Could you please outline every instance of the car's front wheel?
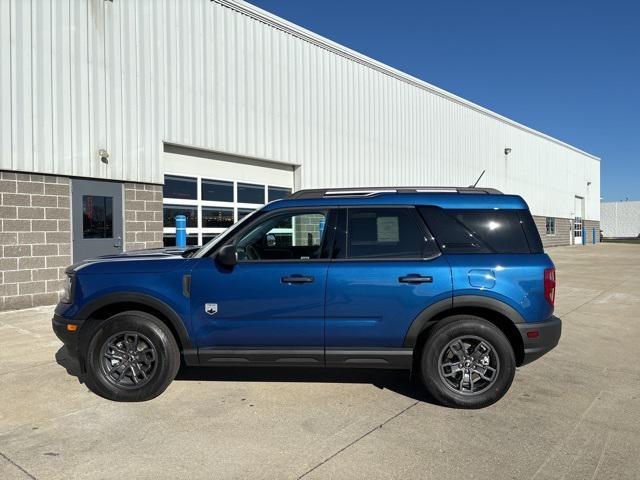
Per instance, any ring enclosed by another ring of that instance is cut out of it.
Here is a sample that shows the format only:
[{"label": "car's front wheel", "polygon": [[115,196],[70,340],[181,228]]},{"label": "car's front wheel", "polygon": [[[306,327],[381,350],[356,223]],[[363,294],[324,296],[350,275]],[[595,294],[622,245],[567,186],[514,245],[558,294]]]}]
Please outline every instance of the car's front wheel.
[{"label": "car's front wheel", "polygon": [[495,403],[507,392],[513,380],[516,367],[515,355],[509,341],[502,331],[490,322],[482,318],[470,315],[455,315],[443,320],[436,326],[427,339],[422,352],[421,365],[421,375],[424,384],[433,397],[444,405],[461,408],[481,408]]},{"label": "car's front wheel", "polygon": [[145,312],[130,311],[117,314],[102,323],[93,334],[86,353],[87,385],[93,392],[107,399],[121,401],[143,401],[152,399],[164,391],[175,377],[180,365],[180,355],[178,347],[171,331],[161,320]]}]

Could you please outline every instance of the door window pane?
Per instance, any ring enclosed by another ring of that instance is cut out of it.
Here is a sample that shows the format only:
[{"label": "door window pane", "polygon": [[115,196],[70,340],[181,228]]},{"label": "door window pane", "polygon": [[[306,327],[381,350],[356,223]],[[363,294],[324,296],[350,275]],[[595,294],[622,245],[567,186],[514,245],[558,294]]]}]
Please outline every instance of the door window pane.
[{"label": "door window pane", "polygon": [[[163,243],[165,247],[176,246],[176,234],[163,234]],[[198,246],[198,234],[188,234],[186,238],[186,246]]]},{"label": "door window pane", "polygon": [[427,258],[437,253],[434,244],[418,225],[416,216],[414,211],[406,208],[372,208],[370,209],[349,209],[347,221],[347,258]]},{"label": "door window pane", "polygon": [[202,207],[202,227],[207,228],[226,228],[230,226],[234,223],[234,216],[232,208],[204,207]]},{"label": "door window pane", "polygon": [[270,217],[259,223],[241,237],[236,243],[239,260],[305,260],[322,258],[321,247],[327,215],[323,212],[293,212]]},{"label": "door window pane", "polygon": [[237,220],[241,220],[242,218],[256,210],[252,209],[238,208],[238,216]]},{"label": "door window pane", "polygon": [[268,186],[268,200],[269,202],[280,199],[284,198],[291,194],[291,189],[289,188],[278,187],[272,186]]},{"label": "door window pane", "polygon": [[169,205],[164,205],[163,212],[163,227],[175,227],[175,217],[178,215],[185,215],[187,218],[187,227],[198,227],[197,212],[197,206],[191,206]]},{"label": "door window pane", "polygon": [[233,183],[230,182],[202,179],[202,199],[209,201],[234,202]]},{"label": "door window pane", "polygon": [[237,203],[244,203],[265,204],[265,191],[263,185],[258,185],[238,183],[237,187],[238,195]]},{"label": "door window pane", "polygon": [[163,198],[171,198],[195,200],[197,199],[197,182],[196,178],[165,175],[164,179],[165,181],[163,188]]},{"label": "door window pane", "polygon": [[83,195],[83,238],[87,239],[94,238],[113,238],[113,212],[112,197]]}]

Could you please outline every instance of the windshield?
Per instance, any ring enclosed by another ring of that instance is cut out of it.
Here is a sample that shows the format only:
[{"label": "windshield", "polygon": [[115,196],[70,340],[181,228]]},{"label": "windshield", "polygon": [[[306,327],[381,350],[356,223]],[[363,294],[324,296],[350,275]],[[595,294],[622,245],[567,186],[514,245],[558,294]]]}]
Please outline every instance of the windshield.
[{"label": "windshield", "polygon": [[229,236],[232,232],[236,231],[239,227],[243,225],[249,220],[253,218],[261,209],[252,212],[248,214],[231,226],[224,231],[222,233],[205,244],[195,252],[192,256],[194,258],[201,258],[205,256],[220,243]]}]

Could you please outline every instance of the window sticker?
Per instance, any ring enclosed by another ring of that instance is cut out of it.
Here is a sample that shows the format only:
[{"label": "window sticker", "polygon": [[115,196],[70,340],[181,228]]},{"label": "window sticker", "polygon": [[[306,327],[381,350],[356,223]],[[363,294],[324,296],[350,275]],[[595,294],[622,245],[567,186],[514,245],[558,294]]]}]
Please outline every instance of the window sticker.
[{"label": "window sticker", "polygon": [[385,217],[377,217],[377,241],[380,242],[396,243],[399,242],[399,224],[397,216],[389,216]]}]

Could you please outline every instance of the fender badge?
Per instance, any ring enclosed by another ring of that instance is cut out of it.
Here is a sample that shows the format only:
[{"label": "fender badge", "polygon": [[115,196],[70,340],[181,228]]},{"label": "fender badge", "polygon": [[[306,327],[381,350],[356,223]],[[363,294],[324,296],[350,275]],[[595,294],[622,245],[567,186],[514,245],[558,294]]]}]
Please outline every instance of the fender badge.
[{"label": "fender badge", "polygon": [[217,313],[218,311],[218,304],[216,303],[205,303],[204,308],[205,312],[209,315],[213,315]]}]

